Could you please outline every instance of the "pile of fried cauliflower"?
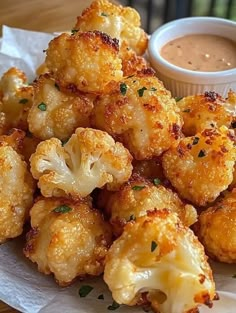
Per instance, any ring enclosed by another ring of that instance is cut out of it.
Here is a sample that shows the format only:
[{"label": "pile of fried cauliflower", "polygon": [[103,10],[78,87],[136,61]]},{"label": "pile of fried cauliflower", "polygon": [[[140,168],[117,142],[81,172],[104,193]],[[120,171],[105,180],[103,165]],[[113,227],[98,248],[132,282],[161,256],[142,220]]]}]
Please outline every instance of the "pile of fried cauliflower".
[{"label": "pile of fried cauliflower", "polygon": [[26,228],[25,256],[37,264],[38,270],[45,274],[53,274],[59,285],[64,286],[71,284],[76,278],[102,275],[115,301],[120,304],[145,306],[149,305],[157,313],[196,313],[201,303],[211,307],[217,297],[212,272],[204,252],[213,259],[228,263],[236,263],[236,179],[235,160],[236,94],[230,90],[227,100],[213,92],[186,97],[177,102],[156,76],[154,71],[142,56],[147,48],[148,37],[140,27],[140,16],[134,9],[115,5],[106,0],[96,0],[79,16],[70,34],[64,33],[53,39],[47,48],[45,62],[39,69],[39,74],[32,84],[28,84],[26,76],[20,69],[10,68],[0,79],[0,243],[19,236]]}]

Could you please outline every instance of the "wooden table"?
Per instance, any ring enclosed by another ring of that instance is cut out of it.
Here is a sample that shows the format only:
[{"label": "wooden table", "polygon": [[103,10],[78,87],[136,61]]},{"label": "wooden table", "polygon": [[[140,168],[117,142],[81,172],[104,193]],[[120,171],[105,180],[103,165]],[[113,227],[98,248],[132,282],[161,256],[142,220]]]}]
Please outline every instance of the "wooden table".
[{"label": "wooden table", "polygon": [[[52,0],[54,1],[46,0],[0,0],[0,25],[4,24],[9,26],[14,27],[38,31],[44,31],[49,32],[71,30],[76,22],[76,18],[82,11],[86,7],[93,1],[89,0]],[[17,311],[0,301],[0,313],[15,313]],[[1,30],[0,35],[1,37]]]}]

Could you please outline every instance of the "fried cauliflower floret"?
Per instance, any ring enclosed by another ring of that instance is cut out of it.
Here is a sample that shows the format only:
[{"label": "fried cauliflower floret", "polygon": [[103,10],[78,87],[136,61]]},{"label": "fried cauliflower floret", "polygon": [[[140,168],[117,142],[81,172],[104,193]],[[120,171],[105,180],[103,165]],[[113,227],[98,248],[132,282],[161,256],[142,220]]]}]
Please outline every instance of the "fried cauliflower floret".
[{"label": "fried cauliflower floret", "polygon": [[31,170],[33,177],[39,180],[38,186],[45,197],[70,195],[74,197],[85,197],[91,193],[96,187],[100,188],[107,184],[108,189],[117,189],[123,183],[128,180],[132,172],[132,157],[126,148],[120,143],[114,141],[113,138],[106,133],[98,130],[87,128],[78,128],[66,144],[62,146],[61,141],[55,138],[44,141],[39,144],[36,151],[31,157]]},{"label": "fried cauliflower floret", "polygon": [[121,187],[119,191],[107,194],[107,192],[102,190],[100,197],[103,197],[103,192],[105,199],[101,202],[104,203],[103,208],[111,215],[110,220],[114,235],[119,236],[122,232],[124,227],[128,221],[133,220],[139,217],[147,214],[147,212],[156,209],[160,210],[166,208],[170,209],[172,211],[177,213],[184,225],[189,226],[196,222],[197,218],[197,213],[195,209],[192,205],[184,204],[179,198],[177,194],[161,185],[159,180],[156,179],[152,182],[137,175],[133,175],[130,180]]},{"label": "fried cauliflower floret", "polygon": [[150,303],[155,312],[166,313],[184,313],[197,312],[197,307],[201,304],[205,304],[211,307],[215,294],[215,286],[210,268],[202,246],[191,230],[182,225],[176,214],[167,210],[149,212],[147,216],[141,217],[134,221],[127,224],[123,233],[118,239],[114,241],[107,255],[104,275],[104,279],[112,293],[114,300],[121,304],[133,305],[148,302]]},{"label": "fried cauliflower floret", "polygon": [[177,103],[180,109],[181,115],[184,121],[183,128],[183,133],[187,136],[192,136],[199,132],[203,131],[204,129],[208,129],[216,127],[218,128],[224,125],[230,127],[233,117],[232,112],[227,105],[227,102],[220,96],[214,92],[206,92],[202,95],[189,96],[184,98]]},{"label": "fried cauliflower floret", "polygon": [[27,242],[23,253],[33,262],[37,263],[39,271],[48,274],[53,273],[57,282],[61,285],[67,285],[73,282],[76,277],[83,277],[86,275],[98,276],[104,271],[104,263],[108,248],[111,243],[111,232],[109,224],[104,221],[102,215],[98,210],[91,208],[89,201],[75,201],[58,198],[49,198],[47,199],[41,199],[35,203],[30,212],[31,218],[31,229],[27,236]]},{"label": "fried cauliflower floret", "polygon": [[123,80],[111,94],[100,96],[95,102],[91,117],[91,122],[94,127],[106,131],[115,138],[123,143],[137,160],[150,159],[161,154],[169,148],[180,136],[182,121],[179,115],[175,100],[171,97],[170,92],[165,89],[162,83],[155,76],[153,71],[148,69],[147,71],[142,71],[136,76],[129,77]]},{"label": "fried cauliflower floret", "polygon": [[218,130],[214,129],[207,129],[193,137],[188,137],[181,139],[178,145],[171,147],[168,151],[164,153],[162,160],[163,169],[166,176],[182,197],[189,200],[194,204],[200,206],[204,206],[216,199],[221,192],[225,190],[229,186],[233,179],[233,170],[236,158],[235,139],[231,132],[226,127],[222,127]]},{"label": "fried cauliflower floret", "polygon": [[34,84],[34,100],[33,105],[29,112],[28,119],[30,133],[43,140],[55,137],[64,140],[68,139],[73,133],[77,127],[89,127],[89,116],[93,107],[93,103],[89,96],[74,94],[70,92],[63,92],[53,78],[48,74],[43,75]]},{"label": "fried cauliflower floret", "polygon": [[123,7],[120,5],[116,5],[106,0],[100,0],[92,2],[91,6],[84,10],[81,16],[77,17],[77,22],[74,29],[84,31],[91,31],[98,30],[102,32],[106,33],[113,38],[116,38],[120,41],[121,45],[125,42],[131,48],[139,55],[143,55],[147,47],[148,41],[147,35],[144,30],[140,28],[141,24],[140,17],[139,13],[134,9],[130,7]]},{"label": "fried cauliflower floret", "polygon": [[25,73],[18,69],[13,67],[9,69],[6,73],[5,72],[0,80],[0,135],[5,133],[12,128],[19,128],[27,131],[28,127],[27,120],[28,112],[32,104],[33,94],[33,87],[27,84],[27,79]]},{"label": "fried cauliflower floret", "polygon": [[50,42],[47,50],[46,65],[60,85],[67,88],[76,89],[84,92],[101,93],[108,87],[109,83],[121,80],[123,75],[122,70],[122,63],[119,54],[119,49],[118,40],[110,38],[107,34],[97,31],[92,32],[78,32],[71,35],[64,33],[54,39]]},{"label": "fried cauliflower floret", "polygon": [[28,212],[33,202],[34,184],[33,179],[27,168],[26,164],[18,153],[5,141],[5,143],[1,138],[0,145],[0,220],[0,243],[2,243],[8,239],[17,237],[22,233],[24,224],[28,215]]},{"label": "fried cauliflower floret", "polygon": [[221,262],[232,263],[236,263],[236,188],[230,192],[223,198],[218,201],[211,207],[201,213],[199,217],[199,221],[197,227],[197,234],[200,240],[204,246],[207,254],[212,258]]}]

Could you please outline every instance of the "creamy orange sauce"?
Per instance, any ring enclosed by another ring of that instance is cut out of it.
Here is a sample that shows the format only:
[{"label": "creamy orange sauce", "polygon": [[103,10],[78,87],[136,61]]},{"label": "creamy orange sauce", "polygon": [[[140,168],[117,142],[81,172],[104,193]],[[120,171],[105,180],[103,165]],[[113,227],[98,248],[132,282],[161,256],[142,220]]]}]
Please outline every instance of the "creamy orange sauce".
[{"label": "creamy orange sauce", "polygon": [[180,67],[191,70],[196,71],[221,71],[236,68],[236,42],[230,40],[221,36],[200,34],[189,35],[177,38],[169,42],[161,48],[161,56],[168,61],[173,64]]}]

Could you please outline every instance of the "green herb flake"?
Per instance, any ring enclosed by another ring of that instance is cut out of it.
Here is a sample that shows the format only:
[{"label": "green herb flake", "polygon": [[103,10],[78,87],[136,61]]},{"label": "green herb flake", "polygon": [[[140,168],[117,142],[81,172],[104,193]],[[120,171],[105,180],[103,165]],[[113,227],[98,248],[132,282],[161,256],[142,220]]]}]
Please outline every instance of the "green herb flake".
[{"label": "green herb flake", "polygon": [[199,137],[194,137],[192,144],[193,145],[194,145],[198,144],[199,140]]},{"label": "green herb flake", "polygon": [[198,153],[198,157],[201,157],[199,158],[206,156],[206,154],[205,150],[200,150],[199,155]]},{"label": "green herb flake", "polygon": [[142,89],[138,89],[138,92],[137,90],[139,97],[142,97],[144,93],[145,89],[146,90],[148,89],[145,87],[140,88]]},{"label": "green herb flake", "polygon": [[104,296],[105,295],[101,294],[97,297],[97,299],[102,300],[104,300]]},{"label": "green herb flake", "polygon": [[188,113],[190,112],[190,108],[183,110],[183,112]]},{"label": "green herb flake", "polygon": [[61,141],[62,146],[64,146],[69,140],[69,138],[62,140]]},{"label": "green herb flake", "polygon": [[72,35],[74,35],[80,30],[74,29],[72,29],[71,31]]},{"label": "green herb flake", "polygon": [[127,85],[125,83],[121,83],[120,86],[120,91],[123,96],[125,96],[127,91]]},{"label": "green herb flake", "polygon": [[54,85],[57,90],[60,91],[60,88],[58,84],[56,82]]},{"label": "green herb flake", "polygon": [[154,180],[153,178],[153,182],[155,186],[157,186],[161,184],[161,180],[159,178],[155,178]]},{"label": "green herb flake", "polygon": [[116,301],[112,301],[114,302],[106,308],[109,310],[115,310],[119,308],[120,306]]},{"label": "green herb flake", "polygon": [[136,217],[132,214],[129,219],[128,222],[131,221],[135,221],[136,219]]},{"label": "green herb flake", "polygon": [[23,98],[19,100],[19,103],[22,104],[26,104],[29,100],[27,98]]},{"label": "green herb flake", "polygon": [[182,97],[175,97],[175,101],[178,102],[184,98]]},{"label": "green herb flake", "polygon": [[107,14],[103,12],[102,11],[101,16],[108,17],[108,14]]},{"label": "green herb flake", "polygon": [[59,213],[64,213],[62,214],[70,212],[72,209],[72,208],[66,205],[61,205],[52,210],[52,212]]},{"label": "green herb flake", "polygon": [[132,187],[132,191],[133,190],[139,191],[145,188],[145,186],[140,186],[136,185]]},{"label": "green herb flake", "polygon": [[154,87],[152,87],[151,86],[150,91],[156,91],[158,90]]},{"label": "green herb flake", "polygon": [[46,111],[47,109],[47,105],[43,102],[42,102],[38,105],[38,109],[42,111]]},{"label": "green herb flake", "polygon": [[82,298],[87,296],[93,289],[93,287],[88,285],[83,285],[85,286],[81,286],[79,290],[79,296]]},{"label": "green herb flake", "polygon": [[157,243],[154,241],[152,241],[151,244],[151,252],[154,252],[157,247]]}]

